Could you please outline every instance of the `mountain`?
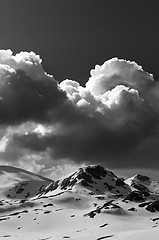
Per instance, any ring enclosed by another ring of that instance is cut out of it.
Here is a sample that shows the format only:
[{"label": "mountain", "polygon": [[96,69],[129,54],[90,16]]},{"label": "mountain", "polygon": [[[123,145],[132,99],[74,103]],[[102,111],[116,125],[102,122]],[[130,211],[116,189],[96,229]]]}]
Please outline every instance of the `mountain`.
[{"label": "mountain", "polygon": [[0,196],[3,197],[11,198],[16,199],[26,199],[35,196],[41,192],[48,184],[53,182],[53,180],[51,180],[42,176],[37,175],[22,169],[9,166],[0,166]]},{"label": "mountain", "polygon": [[81,192],[83,188],[83,194],[86,190],[88,190],[93,194],[104,194],[108,193],[117,194],[123,194],[123,195],[130,192],[131,190],[128,184],[125,183],[122,179],[117,177],[112,171],[107,170],[103,167],[98,165],[91,165],[81,168],[68,176],[69,177],[64,177],[59,180],[54,184],[54,182],[51,187],[50,185],[49,191],[54,190],[58,188],[61,190],[68,190],[77,191],[80,189]]},{"label": "mountain", "polygon": [[22,169],[8,166],[0,166],[0,239],[26,240],[59,240],[63,239],[84,240],[99,240],[103,239],[122,240],[150,240],[148,239],[158,240],[159,230],[159,183],[146,176],[138,174],[126,180],[117,177],[113,172],[98,165],[90,165],[81,168],[69,175],[63,177],[56,181],[31,173]]},{"label": "mountain", "polygon": [[157,194],[159,194],[159,184],[158,182],[153,180],[146,176],[140,174],[136,174],[136,175],[130,178],[125,181],[132,189],[136,189],[141,191]]}]

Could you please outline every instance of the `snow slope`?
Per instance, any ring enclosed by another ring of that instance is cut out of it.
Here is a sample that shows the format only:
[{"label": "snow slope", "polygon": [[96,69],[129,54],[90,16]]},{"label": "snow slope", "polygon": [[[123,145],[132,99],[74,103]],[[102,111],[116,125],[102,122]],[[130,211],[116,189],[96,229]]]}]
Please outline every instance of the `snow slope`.
[{"label": "snow slope", "polygon": [[42,176],[37,175],[21,169],[9,166],[0,166],[0,197],[3,198],[8,197],[6,198],[21,199],[26,199],[26,198],[35,196],[46,186],[51,182],[53,182],[53,181]]},{"label": "snow slope", "polygon": [[[125,181],[119,178],[112,172],[100,166],[89,166],[79,169],[70,175],[55,182],[46,178],[32,174],[21,169],[2,166],[0,175],[2,182],[0,181],[1,192],[0,209],[0,239],[26,240],[58,240],[62,239],[85,240],[100,240],[104,239],[117,240],[147,240],[149,239],[158,240],[159,232],[159,206],[157,186],[158,183],[145,177],[135,176]],[[143,187],[139,189],[131,185],[134,181],[138,184],[143,184],[148,190]],[[20,193],[15,193],[19,187],[25,189]],[[30,196],[25,198],[26,189],[30,192]],[[6,197],[8,192],[12,192],[11,196]],[[22,184],[27,181],[30,181],[29,185]],[[42,184],[37,187],[36,183],[37,181]],[[3,182],[5,190],[1,184]],[[39,186],[43,186],[39,191]],[[8,191],[11,187],[12,191]]]}]

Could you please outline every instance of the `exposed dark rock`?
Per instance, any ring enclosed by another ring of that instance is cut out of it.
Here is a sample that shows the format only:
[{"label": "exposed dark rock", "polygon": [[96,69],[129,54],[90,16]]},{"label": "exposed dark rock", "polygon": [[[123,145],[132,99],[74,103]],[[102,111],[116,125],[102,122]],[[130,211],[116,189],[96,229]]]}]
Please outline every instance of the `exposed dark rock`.
[{"label": "exposed dark rock", "polygon": [[153,218],[152,221],[154,222],[159,220],[159,218]]},{"label": "exposed dark rock", "polygon": [[98,240],[100,240],[112,237],[115,235],[106,235],[108,236],[104,236],[97,239]]},{"label": "exposed dark rock", "polygon": [[143,184],[132,182],[132,187],[133,187],[142,192],[147,193],[150,191],[146,188],[148,187],[145,187]]},{"label": "exposed dark rock", "polygon": [[81,200],[81,198],[77,198],[74,200],[79,201]]},{"label": "exposed dark rock", "polygon": [[40,187],[38,191],[38,195],[39,194],[44,190],[45,185],[43,185],[41,186]]},{"label": "exposed dark rock", "polygon": [[61,184],[61,189],[62,189],[66,190],[68,186],[69,187],[73,187],[74,185],[77,181],[77,179],[76,178],[71,181],[71,179],[74,174],[73,174],[67,178],[64,179]]},{"label": "exposed dark rock", "polygon": [[45,211],[44,214],[48,214],[52,211]]},{"label": "exposed dark rock", "polygon": [[26,198],[27,198],[31,195],[30,194],[28,191],[25,197]]},{"label": "exposed dark rock", "polygon": [[86,180],[82,180],[81,182],[83,186],[90,187],[90,186],[87,182]]},{"label": "exposed dark rock", "polygon": [[96,199],[103,200],[106,198],[103,196],[97,196]]},{"label": "exposed dark rock", "polygon": [[21,214],[19,213],[21,212],[16,212],[9,215],[13,216]]},{"label": "exposed dark rock", "polygon": [[124,186],[125,184],[123,180],[119,178],[117,178],[116,182],[116,186]]},{"label": "exposed dark rock", "polygon": [[8,217],[6,218],[1,218],[0,221],[4,221],[10,219]]},{"label": "exposed dark rock", "polygon": [[57,209],[54,211],[61,211],[63,209],[59,208],[61,209]]},{"label": "exposed dark rock", "polygon": [[86,169],[86,171],[90,174],[92,174],[90,175],[96,179],[102,179],[103,176],[104,178],[107,174],[107,170],[105,170],[105,168],[99,165],[95,166],[93,166],[89,167],[89,165]]},{"label": "exposed dark rock", "polygon": [[149,202],[145,202],[138,205],[140,207],[144,207],[150,204],[151,203],[152,203],[150,200]]},{"label": "exposed dark rock", "polygon": [[159,219],[159,218],[153,218],[152,221],[158,221]]},{"label": "exposed dark rock", "polygon": [[52,182],[49,186],[49,187],[43,189],[45,190],[40,190],[42,191],[38,193],[40,194],[44,192],[45,192],[45,194],[50,191],[53,191],[57,189],[59,185],[59,180],[55,182]]},{"label": "exposed dark rock", "polygon": [[148,192],[143,192],[144,197],[149,197],[150,195],[150,193]]},{"label": "exposed dark rock", "polygon": [[142,181],[142,182],[146,181],[150,181],[150,178],[146,176],[140,174],[136,174],[138,175],[136,176],[138,180]]},{"label": "exposed dark rock", "polygon": [[145,198],[141,192],[137,191],[133,191],[129,193],[125,196],[124,201],[126,200],[138,202],[146,200],[145,199]]},{"label": "exposed dark rock", "polygon": [[120,209],[120,207],[119,206],[115,204],[111,204],[111,208],[114,209]]},{"label": "exposed dark rock", "polygon": [[114,208],[121,208],[117,206],[118,205],[112,204],[113,200],[111,200],[105,203],[100,207],[98,207],[94,210],[84,215],[84,216],[88,216],[92,218],[93,218],[97,215],[95,214],[99,214],[100,213],[102,209],[110,209],[108,207],[110,206]]},{"label": "exposed dark rock", "polygon": [[109,184],[105,182],[104,184],[108,189],[110,191],[114,189],[116,187],[109,185]]},{"label": "exposed dark rock", "polygon": [[[91,175],[87,174],[89,173],[83,172],[81,171],[78,176],[78,179],[83,179],[87,181],[89,183],[94,183],[94,181],[92,179]],[[83,170],[83,169],[82,168],[82,170]]]},{"label": "exposed dark rock", "polygon": [[64,179],[61,184],[61,189],[65,189],[64,190],[69,186],[70,182],[71,176],[69,177]]},{"label": "exposed dark rock", "polygon": [[11,237],[11,235],[5,235],[2,237],[7,237],[5,238],[10,237]]},{"label": "exposed dark rock", "polygon": [[19,190],[16,191],[16,194],[19,194],[23,192],[24,190],[25,189],[21,187],[17,189]]},{"label": "exposed dark rock", "polygon": [[152,202],[146,207],[146,211],[147,210],[151,212],[154,212],[159,211],[159,200],[156,200]]},{"label": "exposed dark rock", "polygon": [[108,225],[107,223],[102,225],[99,227],[102,228]]},{"label": "exposed dark rock", "polygon": [[25,199],[23,199],[19,202],[23,204],[24,203],[28,200]]},{"label": "exposed dark rock", "polygon": [[43,205],[43,207],[55,206],[51,203],[50,203],[48,204]]},{"label": "exposed dark rock", "polygon": [[90,218],[94,218],[96,214],[96,213],[97,212],[93,211],[83,216],[89,216]]},{"label": "exposed dark rock", "polygon": [[129,208],[128,211],[137,211],[136,208],[132,207],[133,208]]}]

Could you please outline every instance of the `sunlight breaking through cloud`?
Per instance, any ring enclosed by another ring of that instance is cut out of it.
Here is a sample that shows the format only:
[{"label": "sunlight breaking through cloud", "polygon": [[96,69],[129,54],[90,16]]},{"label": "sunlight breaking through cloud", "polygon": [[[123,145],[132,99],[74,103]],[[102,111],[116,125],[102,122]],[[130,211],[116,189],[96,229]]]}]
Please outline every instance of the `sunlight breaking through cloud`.
[{"label": "sunlight breaking through cloud", "polygon": [[[28,156],[32,154],[36,156],[43,154],[48,155],[47,159],[39,160],[34,159],[34,168],[43,169],[49,167],[63,159],[74,162],[77,164],[100,162],[109,167],[121,168],[136,167],[148,167],[153,164],[154,169],[159,167],[158,162],[159,155],[157,150],[159,145],[159,85],[158,81],[154,80],[153,75],[146,72],[137,63],[116,58],[113,58],[107,61],[101,66],[97,65],[90,72],[91,75],[84,88],[76,81],[67,79],[59,83],[50,75],[45,72],[42,67],[42,61],[39,56],[32,52],[22,52],[14,56],[11,50],[0,50],[0,122],[2,130],[0,146],[1,150],[0,157],[2,161],[18,163],[23,160],[27,166]],[[150,161],[146,158],[152,156]]]}]

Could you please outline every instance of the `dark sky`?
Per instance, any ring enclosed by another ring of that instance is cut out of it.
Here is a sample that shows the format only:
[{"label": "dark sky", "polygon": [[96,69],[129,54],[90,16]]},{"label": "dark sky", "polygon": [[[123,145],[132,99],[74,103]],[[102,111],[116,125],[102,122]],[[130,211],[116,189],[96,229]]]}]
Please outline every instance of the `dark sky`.
[{"label": "dark sky", "polygon": [[[159,79],[158,57],[159,53],[159,30],[158,26],[159,20],[157,1],[114,0],[5,0],[0,0],[0,49],[9,49],[13,51],[0,51],[0,159],[0,164],[10,164],[21,167],[34,172],[46,175],[56,171],[58,176],[71,171],[78,166],[84,164],[99,164],[121,171],[125,169],[155,170],[159,168]],[[27,53],[15,54],[22,51],[33,52],[40,55],[43,62],[41,66],[39,58],[34,54]],[[92,71],[90,80],[90,72],[97,64],[101,65]],[[147,73],[152,73],[156,81]],[[55,77],[45,74],[44,70]],[[143,70],[137,64],[143,66]],[[80,87],[86,83],[86,87]]]},{"label": "dark sky", "polygon": [[89,71],[97,64],[101,64],[105,61],[115,56],[129,60],[134,60],[147,71],[154,74],[154,78],[159,78],[158,62],[159,48],[159,32],[158,28],[159,16],[158,12],[157,1],[128,1],[122,0],[118,1],[112,0],[100,0],[96,1],[90,0],[83,1],[77,0],[33,0],[29,1],[21,0],[0,0],[0,49],[10,49],[15,53],[22,51],[33,51],[40,55],[43,60],[43,66],[46,71],[51,74],[59,81],[67,78],[76,80],[82,84],[86,82],[89,77]]}]

